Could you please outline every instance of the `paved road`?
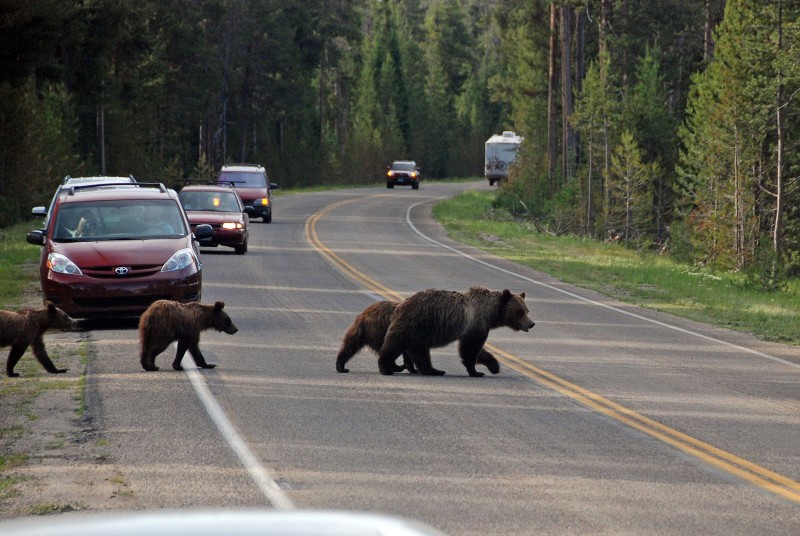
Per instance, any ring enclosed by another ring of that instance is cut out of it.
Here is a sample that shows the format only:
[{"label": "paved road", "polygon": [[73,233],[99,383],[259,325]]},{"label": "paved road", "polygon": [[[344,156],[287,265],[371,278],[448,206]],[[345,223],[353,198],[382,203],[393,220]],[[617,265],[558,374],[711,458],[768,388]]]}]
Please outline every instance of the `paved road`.
[{"label": "paved road", "polygon": [[[489,188],[484,183],[426,184],[419,189],[356,189],[277,197],[273,224],[255,223],[248,254],[240,257],[226,250],[204,250],[204,303],[222,299],[240,330],[236,336],[206,332],[200,342],[215,370],[179,373],[169,370],[172,354],[159,357],[160,373],[145,373],[139,368],[134,325],[92,331],[97,351],[89,378],[90,412],[108,440],[113,459],[133,492],[127,503],[132,508],[264,507],[362,510],[418,518],[450,534],[800,534],[800,359],[797,349],[759,343],[749,337],[622,305],[447,240],[429,217],[431,204],[464,188]],[[429,287],[463,290],[474,284],[526,293],[536,325],[529,333],[494,330],[487,341],[503,361],[500,375],[469,378],[452,345],[433,352],[434,366],[448,371],[445,377],[379,376],[375,356],[367,350],[351,359],[349,375],[335,373],[335,356],[343,333],[358,312],[379,297],[404,296]]]}]

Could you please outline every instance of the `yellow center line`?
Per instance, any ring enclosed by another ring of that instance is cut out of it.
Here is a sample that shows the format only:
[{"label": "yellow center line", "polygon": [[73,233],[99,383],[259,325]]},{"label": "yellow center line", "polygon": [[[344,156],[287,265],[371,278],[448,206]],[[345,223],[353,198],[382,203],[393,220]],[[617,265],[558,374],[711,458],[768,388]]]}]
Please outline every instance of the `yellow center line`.
[{"label": "yellow center line", "polygon": [[[581,404],[595,410],[717,468],[791,501],[800,503],[800,483],[785,476],[760,466],[651,419],[589,390],[572,383],[556,375],[539,368],[516,356],[487,343],[486,347],[506,366],[546,387],[571,398]],[[383,285],[356,269],[322,243],[316,231],[316,224],[321,218],[333,210],[356,200],[348,199],[331,204],[309,217],[305,227],[307,239],[329,262],[342,272],[384,298],[398,302],[404,299],[401,294]]]}]

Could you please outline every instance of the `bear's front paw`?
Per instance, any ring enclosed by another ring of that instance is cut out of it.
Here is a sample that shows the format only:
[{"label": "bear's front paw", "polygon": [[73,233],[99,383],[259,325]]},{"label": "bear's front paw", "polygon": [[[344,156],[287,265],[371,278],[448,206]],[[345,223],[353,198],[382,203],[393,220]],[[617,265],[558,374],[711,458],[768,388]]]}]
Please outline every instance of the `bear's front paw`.
[{"label": "bear's front paw", "polygon": [[349,369],[343,367],[337,366],[336,371],[339,373],[349,373]]},{"label": "bear's front paw", "polygon": [[206,363],[207,364],[200,365],[200,368],[207,369],[212,369],[216,367],[218,365],[214,364],[210,364]]},{"label": "bear's front paw", "polygon": [[394,375],[394,371],[390,369],[379,369],[380,374],[389,376]]},{"label": "bear's front paw", "polygon": [[182,371],[185,369],[181,366],[183,365],[179,365],[173,364],[172,367],[174,370],[178,371]]},{"label": "bear's front paw", "polygon": [[481,372],[475,371],[477,370],[471,370],[473,371],[468,371],[469,376],[472,377],[483,377],[485,374]]},{"label": "bear's front paw", "polygon": [[68,369],[64,368],[66,369],[55,369],[51,371],[50,372],[54,374],[62,374],[68,372]]},{"label": "bear's front paw", "polygon": [[9,372],[7,373],[8,377],[19,377],[20,375],[19,373],[13,372]]},{"label": "bear's front paw", "polygon": [[160,367],[154,366],[151,367],[143,367],[145,371],[151,372],[154,371],[158,371]]}]

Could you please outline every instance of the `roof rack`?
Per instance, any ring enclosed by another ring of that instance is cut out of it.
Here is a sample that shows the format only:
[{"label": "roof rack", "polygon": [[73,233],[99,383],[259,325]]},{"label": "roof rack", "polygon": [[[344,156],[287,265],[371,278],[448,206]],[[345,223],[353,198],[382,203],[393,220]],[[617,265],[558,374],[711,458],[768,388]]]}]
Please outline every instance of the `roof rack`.
[{"label": "roof rack", "polygon": [[264,167],[260,164],[244,163],[226,163],[222,165],[224,166],[222,167],[229,166],[234,166],[253,167],[258,167],[256,168]]},{"label": "roof rack", "polygon": [[166,193],[167,189],[163,183],[141,183],[138,182],[134,183],[103,183],[87,184],[71,185],[68,189],[68,195],[74,196],[76,191],[84,190],[108,188],[113,187],[114,189],[127,188],[125,187],[134,188],[142,187],[147,188],[158,188],[161,193]]},{"label": "roof rack", "polygon": [[191,179],[183,179],[183,186],[188,186],[191,184],[198,184],[208,186],[228,186],[232,188],[234,187],[233,181],[217,181],[213,180]]}]

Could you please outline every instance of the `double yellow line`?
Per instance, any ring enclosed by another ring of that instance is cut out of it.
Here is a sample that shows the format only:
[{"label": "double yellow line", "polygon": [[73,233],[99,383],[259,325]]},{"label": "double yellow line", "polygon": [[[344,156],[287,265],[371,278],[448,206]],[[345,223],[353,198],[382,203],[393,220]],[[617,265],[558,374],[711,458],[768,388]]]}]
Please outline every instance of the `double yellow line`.
[{"label": "double yellow line", "polygon": [[[571,398],[581,404],[595,410],[717,468],[791,501],[800,503],[800,483],[780,474],[762,467],[667,426],[533,365],[488,343],[486,347],[506,366],[544,386]],[[307,238],[314,248],[338,269],[375,293],[389,300],[402,301],[403,296],[362,273],[337,255],[321,242],[316,231],[316,224],[320,219],[333,210],[356,200],[348,199],[327,206],[310,217],[306,222],[305,230]]]}]

